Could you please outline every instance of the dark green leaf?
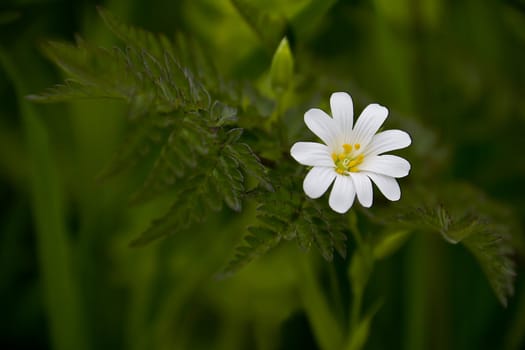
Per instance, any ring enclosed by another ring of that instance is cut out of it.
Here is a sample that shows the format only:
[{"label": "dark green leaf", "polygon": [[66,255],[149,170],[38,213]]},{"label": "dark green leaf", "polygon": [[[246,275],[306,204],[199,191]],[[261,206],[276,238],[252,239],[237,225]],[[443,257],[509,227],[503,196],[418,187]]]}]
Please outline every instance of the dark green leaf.
[{"label": "dark green leaf", "polygon": [[281,234],[264,227],[251,227],[248,229],[249,233],[245,238],[244,244],[238,248],[235,256],[228,264],[222,274],[224,276],[231,275],[255,259],[267,253],[271,249],[278,245],[281,240]]},{"label": "dark green leaf", "polygon": [[258,7],[249,0],[231,0],[234,5],[244,19],[258,36],[266,47],[272,49],[276,46],[277,42],[282,38],[286,23],[283,17]]}]

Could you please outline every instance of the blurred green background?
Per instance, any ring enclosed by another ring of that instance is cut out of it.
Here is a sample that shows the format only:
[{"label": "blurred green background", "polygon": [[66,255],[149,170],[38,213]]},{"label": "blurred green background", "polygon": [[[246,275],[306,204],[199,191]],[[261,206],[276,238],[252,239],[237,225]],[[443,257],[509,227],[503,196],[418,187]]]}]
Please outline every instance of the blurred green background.
[{"label": "blurred green background", "polygon": [[[190,231],[142,248],[128,248],[129,244],[167,204],[162,199],[142,206],[128,206],[129,190],[141,180],[141,173],[100,182],[95,179],[122,140],[126,105],[109,101],[83,101],[54,105],[35,105],[24,98],[62,80],[61,72],[44,58],[38,47],[48,39],[73,41],[76,34],[99,45],[110,46],[118,44],[97,15],[96,6],[101,4],[128,23],[171,35],[180,31],[200,42],[224,75],[264,87],[275,46],[250,27],[229,0],[128,1],[2,0],[0,7],[0,320],[0,349],[319,349],[314,323],[323,321],[318,302],[326,300],[336,319],[343,320],[348,316],[349,288],[343,259],[325,263],[315,251],[304,254],[293,244],[285,244],[226,280],[217,280],[212,277],[227,262],[250,220],[226,211]],[[253,5],[288,23],[286,31],[294,53],[298,80],[306,91],[319,90],[316,105],[328,103],[329,91],[349,91],[359,112],[368,102],[384,103],[413,136],[415,150],[432,156],[412,169],[413,176],[430,179],[437,171],[442,179],[465,181],[483,189],[492,198],[510,207],[523,226],[525,215],[525,137],[525,1],[519,0],[378,0],[372,1],[256,0]],[[498,302],[475,260],[462,248],[430,235],[414,235],[400,251],[376,267],[364,304],[380,298],[383,303],[372,324],[366,349],[522,349],[525,345],[525,283],[520,273],[524,264],[523,231],[514,231],[518,275],[515,295],[504,309]],[[292,109],[287,117],[301,125],[304,110]]]}]

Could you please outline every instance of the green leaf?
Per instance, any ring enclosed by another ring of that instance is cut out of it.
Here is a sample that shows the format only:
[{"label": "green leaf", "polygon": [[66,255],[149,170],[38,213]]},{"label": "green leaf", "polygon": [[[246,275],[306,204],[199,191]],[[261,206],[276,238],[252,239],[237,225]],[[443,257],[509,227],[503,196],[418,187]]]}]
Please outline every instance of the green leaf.
[{"label": "green leaf", "polygon": [[[200,72],[198,62],[205,62],[205,70],[213,69],[212,65],[199,54],[198,46],[181,35],[177,36],[179,42],[173,42],[164,37],[122,23],[105,9],[99,8],[100,15],[111,31],[123,41],[125,48],[107,49],[91,45],[79,38],[76,45],[52,42],[43,47],[46,53],[68,76],[65,84],[30,97],[36,101],[56,102],[72,98],[119,98],[129,105],[128,117],[129,125],[124,144],[101,176],[108,176],[148,161],[154,163],[141,186],[131,198],[136,202],[150,199],[172,190],[175,199],[171,209],[166,215],[155,221],[132,245],[141,245],[167,235],[179,232],[206,218],[205,213],[220,210],[224,202],[231,210],[240,211],[245,194],[245,174],[249,174],[270,191],[272,186],[265,167],[247,144],[239,143],[242,133],[242,128],[225,128],[236,123],[238,106],[242,102],[234,89],[227,88],[228,82],[216,75],[211,79],[200,81],[189,67]],[[210,82],[218,96],[211,96],[203,82]],[[219,98],[226,96],[224,101]]]},{"label": "green leaf", "polygon": [[464,239],[462,242],[478,261],[489,281],[496,295],[503,306],[507,307],[508,298],[514,294],[515,263],[510,257],[513,250],[509,242],[509,237],[497,231],[496,227],[480,227],[478,232]]},{"label": "green leaf", "polygon": [[295,223],[293,227],[293,231],[295,232],[298,245],[304,250],[307,251],[310,249],[314,241],[314,237],[313,233],[312,224],[304,220],[300,220]]},{"label": "green leaf", "polygon": [[158,156],[142,187],[133,196],[133,202],[138,202],[150,199],[161,193],[172,188],[176,183],[177,179],[181,178],[189,172],[195,172],[195,168],[201,163],[204,162],[203,157],[208,154],[213,145],[213,135],[201,125],[199,123],[198,117],[176,115],[170,118],[166,117],[166,122],[172,124],[176,124],[178,128],[173,128],[163,143],[162,147]]},{"label": "green leaf", "polygon": [[49,88],[38,94],[27,95],[27,98],[32,101],[42,103],[51,103],[62,102],[75,99],[83,99],[106,98],[114,98],[115,96],[108,94],[107,96],[103,96],[105,92],[94,87],[81,84],[74,80],[68,79],[62,84],[58,84],[53,87]]},{"label": "green leaf", "polygon": [[283,35],[286,23],[283,17],[267,11],[254,5],[252,1],[246,0],[231,0],[232,3],[237,9],[246,22],[258,36],[264,45],[268,48],[273,48]]},{"label": "green leaf", "polygon": [[243,180],[244,182],[244,177],[239,169],[239,163],[234,159],[226,156],[219,159],[218,166],[212,173],[216,188],[221,195],[226,204],[234,211],[240,211],[242,208],[242,196],[244,191]]},{"label": "green leaf", "polygon": [[305,38],[304,40],[311,35],[318,33],[318,27],[329,11],[337,2],[337,0],[310,0],[307,5],[292,18],[290,19],[291,25],[297,37]]},{"label": "green leaf", "polygon": [[234,123],[238,120],[237,109],[227,105],[219,101],[215,101],[212,106],[210,110],[210,114],[211,120],[215,122],[216,126],[230,125]]},{"label": "green leaf", "polygon": [[[163,128],[160,116],[156,115],[149,115],[147,109],[142,116],[133,116],[137,120],[132,121],[130,128],[124,140],[118,150],[113,157],[112,161],[100,172],[99,178],[104,178],[112,176],[134,167],[141,161],[151,154],[153,150],[157,148],[164,142],[168,135],[169,131]],[[130,111],[130,115],[140,114],[141,112]]]},{"label": "green leaf", "polygon": [[267,174],[267,169],[262,164],[257,156],[256,156],[248,145],[243,143],[236,143],[238,144],[230,145],[226,146],[226,150],[233,158],[238,159],[241,166],[246,173],[254,177],[263,187],[269,191],[273,191],[274,190],[271,182]]},{"label": "green leaf", "polygon": [[[290,240],[295,239],[302,249],[307,250],[313,245],[317,248],[323,257],[328,261],[333,261],[335,250],[341,257],[346,258],[346,239],[344,219],[324,207],[320,207],[317,201],[306,200],[302,195],[295,190],[299,178],[283,178],[276,174],[279,179],[275,179],[277,190],[273,192],[264,192],[257,196],[258,204],[258,225],[251,227],[245,239],[249,244],[243,243],[237,249],[236,255],[229,263],[227,269],[228,274],[235,272],[252,260],[266,253],[283,240]],[[263,240],[254,240],[250,238],[255,231],[264,232],[275,238],[271,244]],[[258,254],[253,254],[254,250]]]},{"label": "green leaf", "polygon": [[279,233],[265,227],[248,227],[249,234],[245,238],[243,244],[237,248],[237,251],[234,257],[228,264],[221,275],[226,276],[233,274],[250,262],[259,257],[267,253],[271,249],[278,245],[282,237]]},{"label": "green leaf", "polygon": [[[439,233],[449,242],[453,244],[461,243],[472,253],[480,265],[499,301],[505,306],[509,297],[513,294],[514,289],[515,265],[511,258],[513,251],[510,238],[514,220],[511,213],[500,205],[491,201],[481,192],[470,186],[459,184],[451,184],[439,190],[440,198],[420,196],[428,202],[418,207],[405,208],[403,212],[397,214],[395,218],[391,223],[407,229]],[[418,196],[418,193],[408,193],[407,196]]]},{"label": "green leaf", "polygon": [[[64,87],[57,87],[46,91],[41,95],[31,95],[31,99],[40,102],[45,102],[50,99],[55,101],[60,97],[65,99],[69,96],[75,98],[78,94],[93,98],[112,98],[128,100],[133,94],[134,88],[137,84],[136,77],[126,71],[126,56],[120,49],[109,50],[99,47],[93,47],[77,36],[77,45],[58,42],[48,42],[42,48],[47,57],[60,67],[69,77]],[[60,96],[64,92],[66,96]]]},{"label": "green leaf", "polygon": [[157,56],[161,56],[165,50],[171,50],[171,43],[164,35],[156,35],[145,30],[125,24],[122,22],[109,11],[100,6],[97,9],[100,16],[106,25],[111,31],[115,35],[129,46],[146,49],[148,51]]},{"label": "green leaf", "polygon": [[209,178],[195,177],[188,181],[188,183],[194,183],[193,187],[184,186],[174,194],[175,201],[172,204],[170,209],[161,217],[153,221],[148,229],[129,244],[133,247],[142,246],[164,237],[178,233],[189,228],[193,224],[205,220],[210,213],[220,210],[221,206],[216,203],[215,198],[210,198],[210,194],[214,193]]}]

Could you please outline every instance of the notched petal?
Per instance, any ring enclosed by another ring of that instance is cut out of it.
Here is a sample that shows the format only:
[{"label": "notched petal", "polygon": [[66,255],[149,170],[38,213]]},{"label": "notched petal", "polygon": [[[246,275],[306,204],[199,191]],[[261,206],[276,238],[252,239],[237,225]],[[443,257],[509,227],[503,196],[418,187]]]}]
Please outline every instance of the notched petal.
[{"label": "notched petal", "polygon": [[374,173],[368,172],[364,174],[366,174],[375,184],[380,191],[387,199],[391,201],[395,201],[399,200],[401,196],[401,192],[400,187],[396,179],[392,177]]},{"label": "notched petal", "polygon": [[357,197],[362,206],[367,208],[371,207],[373,200],[373,190],[371,182],[368,176],[362,173],[350,173],[354,186],[356,191]]},{"label": "notched petal", "polygon": [[409,146],[412,141],[410,135],[403,130],[387,130],[379,133],[374,136],[371,141],[366,150],[365,154],[370,155],[378,155],[387,152],[405,148]]},{"label": "notched petal", "polygon": [[351,135],[353,124],[353,103],[350,95],[344,92],[336,92],[331,95],[330,102],[331,109],[332,115],[340,131],[344,134],[344,138],[343,142],[348,142]]},{"label": "notched petal", "polygon": [[397,156],[391,155],[382,155],[380,156],[373,156],[365,157],[364,162],[358,167],[362,171],[367,171],[397,178],[404,177],[408,175],[411,167],[409,162],[403,158]]},{"label": "notched petal", "polygon": [[340,133],[338,130],[334,120],[323,111],[316,108],[314,108],[307,111],[304,116],[304,120],[307,127],[327,145],[332,149],[336,146]]},{"label": "notched petal", "polygon": [[329,198],[329,204],[332,209],[338,213],[343,214],[347,212],[352,206],[355,198],[355,189],[351,179],[347,176],[341,175],[337,175]]},{"label": "notched petal", "polygon": [[296,142],[292,147],[290,151],[291,156],[299,163],[308,166],[322,166],[329,167],[334,165],[332,160],[327,146],[319,143],[311,142]]},{"label": "notched petal", "polygon": [[353,138],[355,142],[360,144],[362,147],[366,147],[370,142],[372,138],[382,125],[386,119],[388,115],[388,109],[385,107],[378,104],[369,104],[363,111],[357,121],[355,127],[353,131]]},{"label": "notched petal", "polygon": [[336,176],[336,174],[333,168],[321,167],[314,167],[309,171],[304,180],[303,184],[303,188],[307,196],[313,199],[321,197],[332,183]]}]

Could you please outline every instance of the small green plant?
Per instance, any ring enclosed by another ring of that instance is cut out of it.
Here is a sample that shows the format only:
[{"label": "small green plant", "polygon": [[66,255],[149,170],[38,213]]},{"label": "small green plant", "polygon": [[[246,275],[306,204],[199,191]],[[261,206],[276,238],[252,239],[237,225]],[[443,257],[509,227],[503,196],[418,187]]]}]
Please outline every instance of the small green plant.
[{"label": "small green plant", "polygon": [[[101,178],[147,169],[139,188],[130,189],[131,202],[140,203],[162,196],[170,197],[171,209],[152,220],[148,229],[131,242],[131,246],[141,246],[170,235],[183,234],[216,212],[233,212],[237,215],[254,215],[246,206],[256,206],[256,223],[248,226],[242,242],[231,242],[238,247],[231,260],[217,269],[220,276],[232,275],[253,260],[262,256],[286,241],[295,241],[304,252],[314,246],[326,261],[331,262],[336,254],[345,259],[350,256],[347,272],[352,292],[352,312],[342,329],[349,328],[331,339],[321,337],[319,343],[325,348],[361,349],[365,344],[373,317],[383,304],[379,301],[362,314],[363,295],[376,262],[387,258],[413,234],[437,233],[450,243],[464,245],[476,258],[500,302],[505,305],[513,291],[514,265],[511,259],[512,249],[509,238],[513,230],[512,215],[471,186],[443,180],[438,183],[415,175],[403,183],[403,200],[396,203],[379,202],[371,209],[343,202],[310,199],[303,192],[304,168],[296,163],[289,153],[293,142],[311,137],[304,127],[289,128],[289,118],[301,119],[303,112],[317,101],[317,93],[325,99],[333,89],[313,80],[311,85],[319,88],[298,95],[298,75],[309,76],[312,72],[300,72],[306,66],[295,60],[290,43],[284,36],[283,20],[260,12],[244,1],[233,1],[236,7],[260,36],[264,46],[275,52],[272,63],[267,66],[272,94],[262,91],[256,83],[238,81],[224,76],[199,44],[188,37],[179,34],[174,40],[123,24],[107,11],[100,8],[99,13],[106,25],[122,42],[121,46],[110,48],[96,47],[78,37],[75,45],[55,42],[45,45],[44,52],[67,76],[65,82],[28,98],[36,102],[59,102],[74,99],[118,99],[128,106],[126,138],[113,160],[100,174]],[[396,157],[397,164],[380,164],[398,169],[389,176],[377,175],[377,167],[350,153],[371,140],[359,140],[350,145],[343,139],[338,153],[330,152],[322,160],[335,163],[328,166],[340,178],[356,175],[358,165],[371,171],[370,177],[389,200],[399,199],[394,178],[406,176],[410,167]],[[432,156],[430,148],[416,147],[417,152],[407,153],[413,170],[423,166]],[[367,190],[356,192],[360,203],[370,208],[372,184],[369,178],[356,176]],[[412,119],[409,129],[415,146],[427,130]],[[400,141],[385,151],[406,147],[411,141],[399,133]],[[292,151],[293,157],[309,167],[319,165],[304,160],[300,153]],[[321,193],[306,192],[311,197],[319,197],[328,189],[329,182]],[[370,129],[370,139],[382,122]],[[211,235],[204,244],[214,244]],[[301,22],[301,13],[295,20]]]}]

